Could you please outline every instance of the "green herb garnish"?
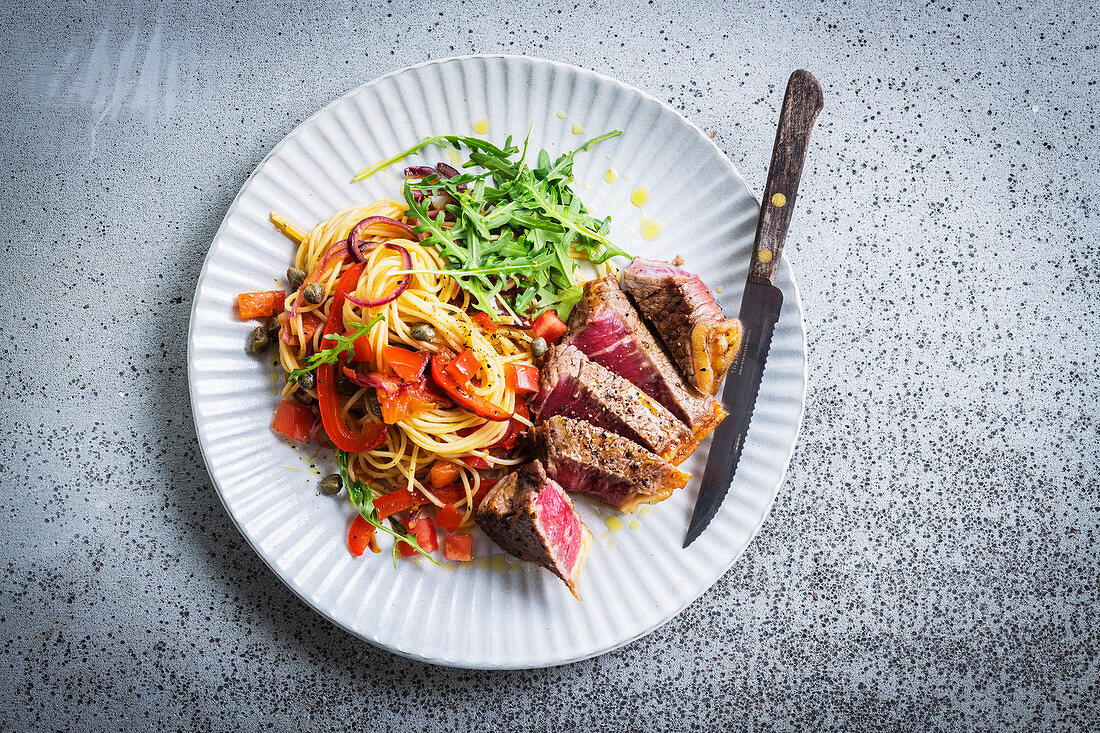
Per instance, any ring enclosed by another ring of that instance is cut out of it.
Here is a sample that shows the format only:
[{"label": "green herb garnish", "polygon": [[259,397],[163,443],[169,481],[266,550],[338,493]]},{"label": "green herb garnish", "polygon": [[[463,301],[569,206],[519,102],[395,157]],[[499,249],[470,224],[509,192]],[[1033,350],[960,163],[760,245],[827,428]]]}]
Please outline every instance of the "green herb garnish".
[{"label": "green herb garnish", "polygon": [[[470,150],[465,172],[449,179],[438,176],[406,180],[402,191],[408,208],[405,214],[418,220],[416,231],[444,257],[446,270],[471,296],[477,308],[500,320],[506,316],[516,323],[553,307],[564,320],[583,293],[576,280],[576,261],[584,258],[597,266],[614,256],[630,256],[609,240],[610,218],[598,219],[591,215],[570,187],[574,157],[601,141],[622,133],[612,130],[553,160],[545,150],[540,151],[535,169],[525,162],[530,134],[520,150],[509,136],[502,149],[477,137],[447,135],[426,138],[407,150],[358,174],[356,182],[430,145],[449,145]],[[441,193],[449,195],[455,201],[436,213],[429,211],[430,198]],[[443,228],[444,213],[452,215],[454,227]]]},{"label": "green herb garnish", "polygon": [[292,370],[287,377],[287,382],[295,382],[303,375],[312,371],[322,364],[335,364],[341,356],[353,354],[354,348],[354,342],[359,338],[368,333],[377,323],[384,320],[383,314],[379,313],[367,322],[353,324],[352,328],[353,332],[345,335],[327,334],[321,338],[335,341],[336,345],[319,351],[309,356],[306,361],[305,366]]},{"label": "green herb garnish", "polygon": [[366,482],[352,480],[348,471],[348,453],[338,448],[336,452],[338,469],[344,484],[348,489],[349,495],[358,512],[366,521],[377,529],[394,537],[393,555],[396,568],[397,549],[398,543],[403,542],[438,566],[439,564],[432,556],[419,545],[413,536],[399,530],[400,526],[391,519],[394,529],[388,528],[381,523],[377,510],[374,505],[375,492]]}]

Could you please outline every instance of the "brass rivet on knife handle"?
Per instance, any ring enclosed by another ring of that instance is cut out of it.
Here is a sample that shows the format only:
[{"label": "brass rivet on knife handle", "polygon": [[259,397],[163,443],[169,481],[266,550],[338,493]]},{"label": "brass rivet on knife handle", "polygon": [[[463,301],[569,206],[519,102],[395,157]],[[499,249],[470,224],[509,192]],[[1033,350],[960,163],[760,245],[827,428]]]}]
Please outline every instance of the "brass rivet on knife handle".
[{"label": "brass rivet on knife handle", "polygon": [[773,283],[792,216],[810,131],[823,105],[822,89],[815,77],[807,70],[797,70],[790,76],[783,103],[759,219],[754,252],[750,263],[749,280],[765,283]]}]

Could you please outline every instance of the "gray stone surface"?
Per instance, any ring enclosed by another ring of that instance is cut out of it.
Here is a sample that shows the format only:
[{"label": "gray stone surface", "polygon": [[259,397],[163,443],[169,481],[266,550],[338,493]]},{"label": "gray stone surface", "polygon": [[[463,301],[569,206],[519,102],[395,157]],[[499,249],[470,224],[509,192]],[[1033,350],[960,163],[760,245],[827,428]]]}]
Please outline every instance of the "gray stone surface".
[{"label": "gray stone surface", "polygon": [[[568,6],[467,2],[348,4],[164,4],[146,7],[4,3],[0,11],[0,191],[5,217],[0,263],[11,282],[0,291],[1,414],[5,437],[0,443],[0,729],[482,730],[479,721],[514,730],[891,729],[1084,730],[1100,720],[1098,364],[1100,25],[1088,4],[986,3],[895,9],[896,3],[610,3],[586,1]],[[265,152],[305,117],[341,93],[382,73],[430,58],[476,52],[524,53],[572,62],[615,76],[665,99],[710,132],[757,191],[762,188],[785,75],[801,65],[819,74],[828,103],[816,130],[789,248],[805,301],[811,364],[805,427],[787,479],[764,530],[737,565],[694,605],[657,632],[604,657],[556,669],[494,674],[439,669],[392,657],[329,625],[291,594],[248,548],[221,508],[198,454],[187,397],[184,341],[193,289],[208,244],[237,189]]]}]

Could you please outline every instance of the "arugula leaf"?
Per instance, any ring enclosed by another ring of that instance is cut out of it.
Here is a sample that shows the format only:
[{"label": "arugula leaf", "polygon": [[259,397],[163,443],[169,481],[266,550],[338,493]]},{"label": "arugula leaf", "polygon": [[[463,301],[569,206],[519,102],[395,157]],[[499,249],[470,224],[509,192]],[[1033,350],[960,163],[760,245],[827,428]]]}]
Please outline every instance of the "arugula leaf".
[{"label": "arugula leaf", "polygon": [[381,523],[377,510],[374,505],[374,491],[367,483],[360,481],[352,481],[348,469],[348,452],[337,449],[337,464],[340,475],[358,512],[366,521],[377,529],[394,537],[394,557],[396,562],[398,543],[403,542],[438,566],[439,564],[431,555],[420,546],[412,535],[399,531],[399,526],[391,519],[394,529],[388,528]]},{"label": "arugula leaf", "polygon": [[368,322],[354,324],[352,328],[354,332],[346,335],[326,334],[321,338],[337,342],[336,346],[320,350],[307,358],[305,366],[292,370],[287,377],[287,382],[295,382],[303,375],[312,371],[322,364],[335,364],[343,354],[350,355],[354,350],[354,342],[367,333],[378,323],[384,320],[383,314],[378,313]]},{"label": "arugula leaf", "polygon": [[[565,318],[582,294],[576,279],[576,261],[583,258],[598,266],[614,256],[630,256],[608,238],[610,219],[593,218],[570,187],[574,156],[621,132],[609,131],[554,159],[545,150],[539,151],[534,170],[526,162],[531,132],[520,149],[509,138],[501,148],[477,137],[448,135],[426,138],[399,155],[363,171],[355,180],[362,180],[382,168],[431,145],[449,145],[470,150],[464,173],[450,179],[437,176],[406,180],[402,191],[408,208],[405,214],[417,220],[416,231],[423,236],[423,243],[436,249],[444,259],[445,273],[452,275],[477,307],[499,320],[505,315],[517,322],[551,308]],[[454,202],[441,211],[432,205],[430,198],[446,193]]]}]

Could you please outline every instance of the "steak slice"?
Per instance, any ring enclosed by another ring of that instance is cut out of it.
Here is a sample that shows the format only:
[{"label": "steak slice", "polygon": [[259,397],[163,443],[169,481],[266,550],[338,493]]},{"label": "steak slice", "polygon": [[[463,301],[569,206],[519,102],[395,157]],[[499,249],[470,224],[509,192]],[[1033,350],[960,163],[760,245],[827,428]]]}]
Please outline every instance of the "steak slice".
[{"label": "steak slice", "polygon": [[626,438],[584,422],[555,415],[534,430],[534,437],[537,451],[548,475],[569,491],[585,493],[627,512],[633,512],[639,505],[659,503],[686,484],[691,476]]},{"label": "steak slice", "polygon": [[571,345],[553,345],[547,353],[540,371],[539,390],[529,403],[539,418],[544,420],[557,414],[585,421],[628,438],[668,461],[679,464],[694,451],[698,443],[688,428],[663,407],[628,381],[587,358],[579,349]]},{"label": "steak slice", "polygon": [[623,274],[622,288],[633,297],[642,313],[653,325],[689,382],[703,393],[714,395],[737,353],[743,336],[740,320],[725,318],[713,295],[699,277],[668,263],[638,258],[632,261]]},{"label": "steak slice", "polygon": [[521,467],[501,480],[489,493],[475,514],[475,522],[493,541],[510,554],[548,569],[564,581],[577,599],[576,581],[592,543],[592,533],[579,517],[569,496],[560,485],[548,477],[541,463],[537,460]]},{"label": "steak slice", "polygon": [[688,425],[698,441],[710,433],[727,415],[721,405],[711,394],[703,395],[685,381],[618,284],[613,274],[585,283],[583,297],[573,310],[569,320],[570,335],[567,342],[577,347],[592,360],[629,381],[661,404],[680,420]]}]

